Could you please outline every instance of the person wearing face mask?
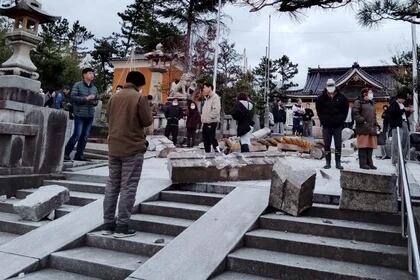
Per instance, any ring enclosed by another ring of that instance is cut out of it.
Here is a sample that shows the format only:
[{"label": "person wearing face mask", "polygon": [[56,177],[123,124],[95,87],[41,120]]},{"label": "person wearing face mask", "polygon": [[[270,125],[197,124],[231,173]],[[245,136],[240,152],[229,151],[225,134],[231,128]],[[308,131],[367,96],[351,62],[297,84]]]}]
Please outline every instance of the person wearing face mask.
[{"label": "person wearing face mask", "polygon": [[316,110],[321,123],[323,136],[326,162],[325,169],[331,169],[331,148],[332,140],[334,137],[335,149],[335,161],[337,169],[343,169],[341,162],[342,133],[349,108],[349,104],[347,98],[336,89],[335,81],[332,79],[328,79],[326,88],[316,101]]},{"label": "person wearing face mask", "polygon": [[403,87],[398,90],[397,95],[394,101],[391,102],[388,110],[389,112],[389,124],[392,135],[392,144],[391,151],[392,164],[396,165],[399,159],[398,154],[398,147],[397,128],[401,129],[400,130],[401,142],[403,150],[404,160],[407,160],[409,151],[409,127],[408,118],[410,114],[414,111],[412,107],[406,107],[404,104],[410,91],[409,87]]},{"label": "person wearing face mask", "polygon": [[172,141],[175,146],[177,145],[178,130],[179,126],[179,121],[183,116],[182,108],[180,107],[177,99],[173,99],[171,104],[165,109],[164,113],[167,120],[167,124],[166,126],[164,135],[168,138],[172,135]]},{"label": "person wearing face mask", "polygon": [[362,169],[378,169],[373,163],[372,155],[373,153],[373,149],[377,149],[377,137],[379,126],[377,122],[376,115],[375,105],[373,99],[374,95],[372,90],[368,88],[364,88],[361,92],[361,96],[354,103],[352,111],[353,115],[353,119],[355,120],[356,124],[357,144],[359,157],[359,167]]},{"label": "person wearing face mask", "polygon": [[194,147],[195,143],[196,134],[196,130],[201,126],[201,117],[195,102],[191,102],[191,103],[188,109],[187,122],[186,120],[187,136],[187,143],[188,147]]}]

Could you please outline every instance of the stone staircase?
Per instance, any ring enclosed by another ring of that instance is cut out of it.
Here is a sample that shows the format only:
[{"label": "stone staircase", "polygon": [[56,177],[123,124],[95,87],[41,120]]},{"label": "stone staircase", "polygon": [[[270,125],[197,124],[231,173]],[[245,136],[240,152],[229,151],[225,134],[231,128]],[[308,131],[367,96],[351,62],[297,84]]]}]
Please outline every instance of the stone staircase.
[{"label": "stone staircase", "polygon": [[[155,200],[141,203],[137,212],[131,216],[131,226],[138,231],[134,237],[117,239],[112,236],[103,236],[99,229],[89,233],[63,250],[53,253],[49,258],[47,268],[27,275],[24,279],[124,279],[160,250],[205,213],[225,196],[225,189],[221,187],[212,189],[213,193],[204,192],[198,186],[190,185],[166,190],[159,193]],[[92,183],[94,177],[88,176],[75,175],[66,181],[46,181],[45,184],[58,184],[70,188],[70,205],[76,205],[80,206],[99,197],[103,197],[105,185],[100,183]],[[31,190],[21,190],[20,195],[28,194]],[[71,181],[75,179],[79,181]]]},{"label": "stone staircase", "polygon": [[399,223],[400,215],[392,215],[340,210],[335,206],[317,204],[302,217],[293,217],[276,213],[269,213],[261,215],[255,227],[244,236],[241,246],[229,254],[226,259],[225,271],[212,279],[220,280],[237,279],[335,279],[385,279],[394,280],[413,279],[407,271],[408,262],[406,240],[402,240]]}]

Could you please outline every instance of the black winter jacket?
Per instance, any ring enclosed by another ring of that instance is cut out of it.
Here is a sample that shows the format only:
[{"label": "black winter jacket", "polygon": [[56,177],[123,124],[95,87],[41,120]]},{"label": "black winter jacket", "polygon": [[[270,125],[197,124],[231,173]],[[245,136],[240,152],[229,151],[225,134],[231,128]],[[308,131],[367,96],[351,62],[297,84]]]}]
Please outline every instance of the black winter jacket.
[{"label": "black winter jacket", "polygon": [[398,127],[402,127],[403,117],[401,117],[405,114],[406,114],[407,122],[408,124],[408,119],[409,115],[404,109],[400,109],[399,104],[396,100],[392,102],[391,103],[388,110],[389,116],[389,123],[390,129],[393,129]]},{"label": "black winter jacket", "polygon": [[165,110],[165,117],[167,120],[167,125],[178,126],[179,118],[180,120],[183,116],[183,112],[181,107],[179,106],[173,106],[171,103]]},{"label": "black winter jacket", "polygon": [[280,110],[277,104],[275,107],[274,105],[273,111],[274,123],[285,123],[286,121],[286,112],[283,106]]},{"label": "black winter jacket", "polygon": [[241,102],[237,102],[235,106],[233,111],[232,116],[237,122],[237,136],[242,136],[246,134],[251,130],[251,126],[255,124],[253,120],[252,105],[252,103],[247,109]]},{"label": "black winter jacket", "polygon": [[349,111],[349,106],[348,99],[342,94],[337,90],[337,91],[333,98],[331,99],[328,94],[326,90],[317,98],[316,105],[316,110],[322,126],[326,128],[336,128],[343,127]]}]

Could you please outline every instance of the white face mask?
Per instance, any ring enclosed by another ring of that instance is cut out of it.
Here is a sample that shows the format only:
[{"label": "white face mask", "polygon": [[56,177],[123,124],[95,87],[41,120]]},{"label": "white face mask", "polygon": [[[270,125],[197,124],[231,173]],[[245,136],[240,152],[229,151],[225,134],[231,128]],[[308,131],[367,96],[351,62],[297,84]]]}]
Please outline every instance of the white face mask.
[{"label": "white face mask", "polygon": [[189,108],[191,108],[193,110],[197,107],[193,105]]},{"label": "white face mask", "polygon": [[368,94],[368,98],[369,100],[373,100],[373,92],[369,92]]},{"label": "white face mask", "polygon": [[335,92],[336,88],[335,86],[327,86],[327,88],[326,88],[329,94],[330,93],[331,94]]},{"label": "white face mask", "polygon": [[178,102],[173,102],[173,106],[178,106]]}]

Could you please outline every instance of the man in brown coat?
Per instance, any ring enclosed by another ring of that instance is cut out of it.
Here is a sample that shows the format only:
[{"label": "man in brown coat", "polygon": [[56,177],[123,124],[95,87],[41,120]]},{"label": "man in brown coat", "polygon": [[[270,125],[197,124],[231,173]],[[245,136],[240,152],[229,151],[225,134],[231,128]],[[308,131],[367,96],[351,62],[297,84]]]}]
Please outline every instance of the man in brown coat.
[{"label": "man in brown coat", "polygon": [[[109,235],[114,234],[114,237],[121,238],[135,235],[135,230],[129,228],[128,225],[135,199],[137,189],[141,174],[144,156],[146,149],[145,127],[151,126],[153,120],[152,113],[147,99],[142,93],[142,88],[145,84],[145,77],[139,72],[133,71],[128,74],[125,85],[121,91],[113,95],[108,102],[107,119],[109,126],[108,144],[109,148],[109,179],[105,189],[104,208],[104,226],[103,235]],[[118,217],[115,218],[118,197],[120,198],[118,206]]]}]

